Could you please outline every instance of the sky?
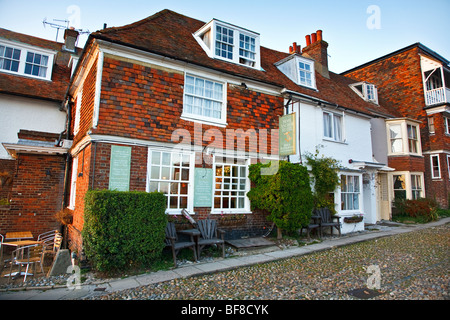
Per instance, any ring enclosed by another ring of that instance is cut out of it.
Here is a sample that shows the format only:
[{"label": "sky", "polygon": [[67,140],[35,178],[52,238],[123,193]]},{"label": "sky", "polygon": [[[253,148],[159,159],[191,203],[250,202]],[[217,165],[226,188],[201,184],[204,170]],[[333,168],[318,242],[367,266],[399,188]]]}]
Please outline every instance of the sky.
[{"label": "sky", "polygon": [[206,22],[214,18],[260,33],[261,45],[275,50],[287,52],[294,41],[302,47],[306,45],[305,36],[319,30],[323,30],[323,40],[328,41],[329,69],[334,72],[340,73],[397,50],[419,42],[450,61],[450,41],[449,37],[450,25],[450,0],[323,0],[317,1],[305,0],[220,0],[128,0],[124,1],[110,0],[0,0],[0,27],[10,30],[50,40],[63,41],[63,30],[59,31],[50,24],[65,26],[68,20],[69,25],[86,32],[80,37],[78,45],[83,46],[89,32],[98,31],[106,23],[108,27],[116,27],[126,25],[148,17],[164,9],[169,9],[190,17]]}]

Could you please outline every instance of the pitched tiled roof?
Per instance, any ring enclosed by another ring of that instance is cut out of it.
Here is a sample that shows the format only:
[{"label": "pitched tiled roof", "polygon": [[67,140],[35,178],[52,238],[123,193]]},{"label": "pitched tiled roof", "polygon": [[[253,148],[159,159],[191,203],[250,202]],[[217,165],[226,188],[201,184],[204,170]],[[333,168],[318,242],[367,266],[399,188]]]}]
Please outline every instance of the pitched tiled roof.
[{"label": "pitched tiled roof", "polygon": [[134,23],[121,27],[116,27],[104,29],[91,34],[89,42],[95,38],[127,46],[216,70],[233,75],[259,81],[286,89],[320,99],[342,107],[366,114],[378,114],[393,115],[392,111],[363,100],[350,88],[349,84],[358,82],[343,76],[330,72],[330,80],[316,72],[316,82],[318,91],[298,86],[282,73],[274,64],[279,61],[289,56],[290,54],[269,49],[261,46],[261,66],[263,70],[258,70],[208,57],[205,52],[192,35],[206,23],[168,10],[163,10],[149,17]]},{"label": "pitched tiled roof", "polygon": [[[57,51],[52,71],[52,81],[41,80],[28,77],[0,72],[0,93],[11,94],[59,102],[63,100],[69,84],[71,70],[68,66],[70,59],[71,53],[62,51],[62,43],[55,42],[15,32],[6,29],[0,28],[0,39],[3,39],[24,44],[51,50]],[[77,48],[79,54],[81,50]]]}]

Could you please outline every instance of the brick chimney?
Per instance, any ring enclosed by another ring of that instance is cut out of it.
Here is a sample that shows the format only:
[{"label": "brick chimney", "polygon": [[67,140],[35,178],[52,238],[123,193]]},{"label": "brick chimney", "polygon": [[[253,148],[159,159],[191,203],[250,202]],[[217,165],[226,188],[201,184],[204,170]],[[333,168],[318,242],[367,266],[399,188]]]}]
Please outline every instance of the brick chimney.
[{"label": "brick chimney", "polygon": [[78,37],[79,33],[72,27],[70,28],[65,30],[64,34],[64,38],[65,42],[63,46],[63,50],[71,52],[75,52],[76,50],[76,44]]},{"label": "brick chimney", "polygon": [[329,78],[328,64],[328,57],[327,53],[328,43],[323,40],[322,35],[322,30],[317,30],[316,32],[305,36],[306,40],[306,45],[303,49],[302,55],[311,58],[315,60],[315,70],[320,73],[323,77]]}]

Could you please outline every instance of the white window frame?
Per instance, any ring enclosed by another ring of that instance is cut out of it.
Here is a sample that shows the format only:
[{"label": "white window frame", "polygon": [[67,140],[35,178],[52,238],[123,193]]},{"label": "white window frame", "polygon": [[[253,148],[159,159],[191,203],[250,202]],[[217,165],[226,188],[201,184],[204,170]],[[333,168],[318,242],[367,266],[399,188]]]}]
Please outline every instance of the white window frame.
[{"label": "white window frame", "polygon": [[[350,86],[352,89],[354,91],[362,98],[366,101],[372,102],[373,103],[378,104],[378,96],[377,87],[373,84],[372,84],[365,82],[358,82],[360,83],[351,84]],[[361,89],[357,88],[361,86]]]},{"label": "white window frame", "polygon": [[[181,149],[176,148],[172,149],[148,147],[147,174],[146,192],[160,191],[165,194],[167,201],[166,214],[181,214],[182,209],[180,206],[181,197],[187,197],[187,205],[186,209],[191,212],[193,212],[193,205],[194,201],[193,196],[193,188],[192,188],[194,176],[195,160],[195,153]],[[189,161],[189,166],[175,165],[172,163],[173,156],[179,154],[183,160],[183,156],[188,157]],[[153,163],[152,154],[154,152],[160,152],[160,164]],[[170,154],[170,159],[169,164],[162,164],[163,154]],[[157,168],[159,167],[158,174],[158,178],[152,178],[152,167]],[[189,169],[188,179],[182,179],[182,169]],[[173,176],[175,169],[181,169],[179,179],[174,179]],[[178,199],[177,200],[177,208],[171,208],[171,198]],[[187,192],[182,194],[180,191],[182,187],[181,184],[186,184]],[[161,189],[162,183],[167,183],[167,193],[164,193],[163,189]],[[170,191],[174,185],[178,188],[177,193],[170,193]],[[168,172],[169,176],[168,179],[163,176],[163,169]],[[153,183],[158,183],[155,190]],[[171,197],[171,194],[175,195]],[[185,194],[187,196],[181,196]]]},{"label": "white window frame", "polygon": [[450,155],[447,154],[446,159],[447,157],[447,166],[448,172],[447,170],[449,177],[449,181],[450,179]]},{"label": "white window frame", "polygon": [[444,118],[444,122],[445,134],[450,135],[450,118],[445,116],[442,118]]},{"label": "white window frame", "polygon": [[[325,110],[324,110],[322,115],[323,135],[323,139],[325,140],[337,142],[345,142],[344,129],[344,113],[337,113]],[[329,116],[331,120],[330,121],[330,130],[326,130],[326,126],[325,119],[326,116]],[[340,119],[339,124],[340,122],[340,128],[337,128],[336,123],[336,119]],[[331,129],[331,136],[326,136],[326,131],[330,131]],[[340,140],[337,136],[337,130],[341,131],[340,132]]]},{"label": "white window frame", "polygon": [[[341,173],[340,177],[341,177],[340,195],[341,203],[340,208],[340,212],[361,212],[362,204],[362,175],[360,174],[355,174]],[[344,191],[342,182],[344,181],[343,176],[347,177],[345,178],[346,182],[349,178],[353,180],[353,190],[346,190]],[[349,208],[344,205],[347,203],[348,198],[347,195],[349,196],[353,195],[357,195],[357,200],[356,202],[358,206],[357,208],[353,207],[356,201],[352,200],[351,203],[353,208]],[[357,181],[354,179],[357,178]]]},{"label": "white window frame", "polygon": [[[432,179],[441,179],[441,172],[440,161],[439,154],[431,154],[430,157],[430,167]],[[438,175],[435,175],[434,168],[433,158],[435,158],[437,159],[438,171]]]},{"label": "white window frame", "polygon": [[[390,179],[392,183],[392,199],[395,199],[395,190],[404,190],[405,194],[405,199],[415,199],[413,194],[415,190],[420,192],[420,197],[424,197],[425,195],[424,173],[422,172],[399,171],[396,171],[389,174]],[[403,180],[404,188],[400,189],[395,189],[395,183],[394,176],[402,176]],[[413,189],[413,181],[415,175],[418,180],[420,185],[420,189]]]},{"label": "white window frame", "polygon": [[[198,75],[191,73],[185,73],[183,99],[183,110],[181,118],[185,120],[201,122],[209,125],[226,126],[227,116],[227,82],[213,79],[203,76]],[[196,93],[187,93],[186,89],[187,87],[187,77],[193,77],[195,82],[195,79],[199,79],[205,81],[209,81],[222,86],[222,95],[221,99],[216,99],[194,94]],[[221,103],[221,119],[217,118],[200,115],[196,114],[191,111],[187,110],[187,96],[195,98],[204,100],[208,100],[212,102]]]},{"label": "white window frame", "polygon": [[[247,213],[251,213],[250,205],[250,201],[247,196],[247,193],[250,189],[250,181],[248,177],[248,168],[251,160],[247,158],[235,158],[218,155],[213,155],[213,174],[214,178],[213,197],[211,211],[214,214],[228,214]],[[230,185],[226,188],[225,175],[223,172],[219,177],[217,174],[217,170],[218,166],[224,166],[237,167],[237,177],[233,177],[232,174],[233,169],[230,170]],[[237,203],[241,198],[244,203],[243,208],[223,208],[223,204],[222,200],[227,197],[230,202],[232,198],[236,198]],[[221,205],[219,208],[214,207],[216,198],[220,199]],[[236,164],[234,160],[243,161],[245,164]],[[244,180],[245,184],[244,189],[240,189],[241,184]],[[245,173],[243,174],[240,169],[245,167]],[[235,183],[236,187],[233,192],[233,182]],[[231,194],[235,191],[236,195]]]},{"label": "white window frame", "polygon": [[[19,62],[18,71],[7,70],[0,68],[0,72],[4,72],[10,74],[19,75],[37,79],[46,80],[51,81],[53,62],[54,64],[54,58],[57,52],[52,50],[47,50],[39,47],[39,48],[24,44],[5,40],[0,40],[0,45],[14,49],[20,50],[20,57]],[[25,73],[26,64],[28,64],[27,59],[27,53],[39,54],[48,57],[47,63],[47,67],[46,76],[44,77]]]},{"label": "white window frame", "polygon": [[[386,126],[387,130],[388,155],[422,155],[422,151],[420,133],[420,129],[419,124],[403,119],[402,120],[388,121]],[[416,135],[416,152],[411,152],[410,148],[409,139],[408,126],[415,127]],[[401,150],[397,150],[393,151],[392,146],[392,142],[395,140],[401,141],[402,146]],[[400,128],[399,134],[401,135],[398,137],[393,137],[391,134],[391,128],[396,126]]]},{"label": "white window frame", "polygon": [[72,167],[71,186],[69,200],[69,209],[75,209],[76,201],[76,189],[78,173],[78,157],[73,157],[72,162]]},{"label": "white window frame", "polygon": [[[213,19],[193,34],[194,37],[208,55],[209,57],[234,63],[259,70],[261,69],[260,56],[260,36],[258,33],[235,26],[219,20]],[[232,46],[232,50],[231,57],[224,57],[216,53],[217,27],[221,27],[233,31],[233,44],[225,42],[226,44]],[[255,41],[254,59],[240,55],[240,51],[241,47],[240,44],[241,35],[253,38]]]},{"label": "white window frame", "polygon": [[[315,75],[314,68],[314,64],[311,62],[303,59],[299,59],[298,64],[298,82],[300,85],[312,88],[316,86],[314,84],[315,82],[315,78],[314,80]],[[309,70],[305,69],[307,68],[302,68],[301,64],[302,64],[309,67]],[[302,72],[304,73],[304,77],[302,77]],[[307,84],[309,80],[311,83]],[[306,78],[303,81],[302,78]]]},{"label": "white window frame", "polygon": [[[411,199],[416,200],[420,198],[423,198],[424,193],[423,192],[423,175],[421,174],[411,173],[410,178],[411,176]],[[418,195],[416,198],[415,193],[418,193]]]},{"label": "white window frame", "polygon": [[74,135],[75,135],[79,132],[81,115],[82,97],[82,92],[83,94],[82,88],[77,95],[77,101],[75,106],[75,110],[74,129]]}]

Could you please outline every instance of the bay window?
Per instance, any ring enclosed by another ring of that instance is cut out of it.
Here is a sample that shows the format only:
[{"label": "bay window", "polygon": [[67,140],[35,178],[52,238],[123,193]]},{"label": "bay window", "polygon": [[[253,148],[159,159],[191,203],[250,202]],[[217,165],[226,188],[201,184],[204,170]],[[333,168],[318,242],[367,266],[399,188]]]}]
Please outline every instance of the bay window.
[{"label": "bay window", "polygon": [[411,120],[401,120],[396,119],[387,121],[388,140],[388,155],[403,154],[407,154],[422,155],[419,124]]}]

